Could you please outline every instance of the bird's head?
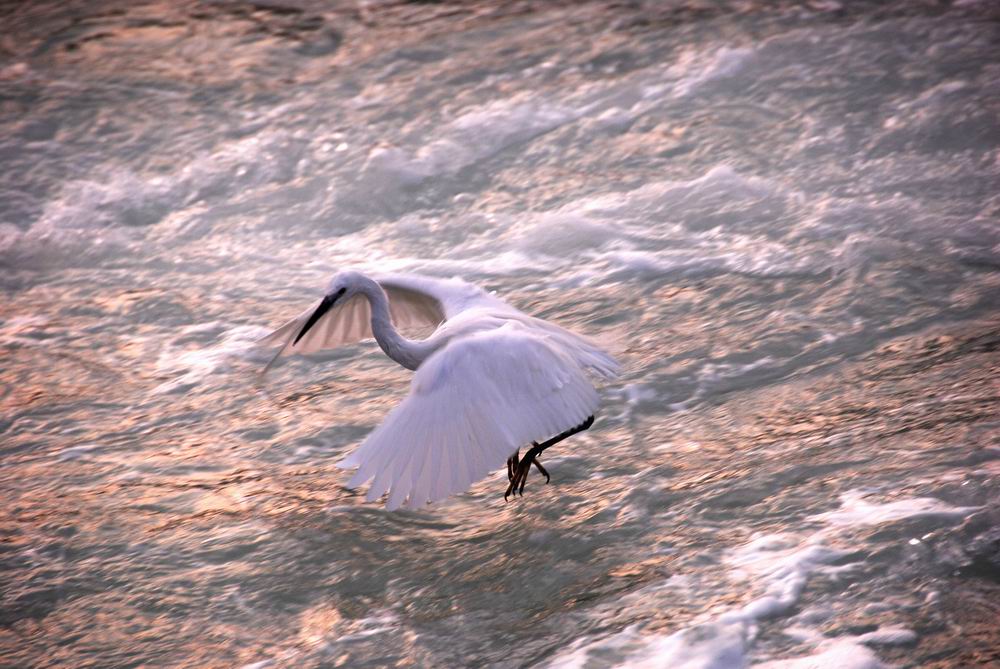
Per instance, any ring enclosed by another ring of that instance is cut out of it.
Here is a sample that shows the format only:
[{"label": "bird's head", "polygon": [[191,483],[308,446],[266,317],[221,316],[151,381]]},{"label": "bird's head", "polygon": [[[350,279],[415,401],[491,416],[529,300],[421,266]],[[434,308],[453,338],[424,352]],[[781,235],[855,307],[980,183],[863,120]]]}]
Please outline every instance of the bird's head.
[{"label": "bird's head", "polygon": [[344,270],[337,273],[331,278],[326,290],[326,296],[329,297],[339,295],[338,301],[345,300],[356,294],[364,278],[363,275],[358,272],[350,270]]},{"label": "bird's head", "polygon": [[310,316],[294,340],[293,346],[332,308],[357,293],[363,278],[361,274],[351,271],[341,271],[334,275],[329,283],[325,294],[320,303]]}]

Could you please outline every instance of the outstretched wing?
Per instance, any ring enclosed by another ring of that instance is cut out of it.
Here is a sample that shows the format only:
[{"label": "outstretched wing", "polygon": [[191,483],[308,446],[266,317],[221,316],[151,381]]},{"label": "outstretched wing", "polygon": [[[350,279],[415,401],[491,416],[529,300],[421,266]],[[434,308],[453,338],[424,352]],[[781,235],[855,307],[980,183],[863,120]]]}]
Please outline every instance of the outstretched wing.
[{"label": "outstretched wing", "polygon": [[551,338],[512,323],[498,329],[455,340],[426,360],[414,375],[410,394],[339,467],[359,467],[348,485],[357,486],[374,477],[367,496],[370,502],[389,490],[387,506],[391,511],[404,503],[412,508],[466,490],[470,485],[503,465],[515,450],[534,441],[541,441],[580,424],[596,410],[599,398],[582,367]]},{"label": "outstretched wing", "polygon": [[[447,318],[469,307],[487,303],[497,305],[505,304],[475,286],[456,279],[437,279],[406,275],[383,275],[374,277],[387,294],[392,321],[398,329],[436,327]],[[258,341],[258,345],[267,346],[282,344],[282,348],[277,355],[298,353],[307,354],[371,338],[371,310],[367,299],[361,295],[356,295],[332,307],[296,344],[292,341],[319,304],[318,300],[301,313]]]}]

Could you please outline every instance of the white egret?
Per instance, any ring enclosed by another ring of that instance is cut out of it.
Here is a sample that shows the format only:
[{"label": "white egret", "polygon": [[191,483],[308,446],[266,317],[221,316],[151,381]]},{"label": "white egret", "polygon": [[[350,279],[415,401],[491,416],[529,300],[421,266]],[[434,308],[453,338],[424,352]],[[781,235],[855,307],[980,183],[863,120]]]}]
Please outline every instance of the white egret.
[{"label": "white egret", "polygon": [[[372,502],[388,491],[387,508],[416,507],[462,491],[507,461],[509,485],[504,496],[521,493],[532,464],[550,480],[537,458],[549,446],[591,426],[600,400],[587,374],[610,380],[620,367],[610,355],[585,338],[546,321],[531,317],[475,286],[457,279],[444,280],[412,275],[370,276],[347,270],[332,277],[324,297],[258,342],[264,345],[283,344],[273,360],[282,354],[309,353],[373,337],[388,357],[415,373],[409,394],[339,467],[358,469],[348,485],[355,488],[374,477],[366,498]],[[433,325],[437,329],[425,340],[407,340],[395,327]],[[519,458],[519,448],[531,444],[524,458]]]}]

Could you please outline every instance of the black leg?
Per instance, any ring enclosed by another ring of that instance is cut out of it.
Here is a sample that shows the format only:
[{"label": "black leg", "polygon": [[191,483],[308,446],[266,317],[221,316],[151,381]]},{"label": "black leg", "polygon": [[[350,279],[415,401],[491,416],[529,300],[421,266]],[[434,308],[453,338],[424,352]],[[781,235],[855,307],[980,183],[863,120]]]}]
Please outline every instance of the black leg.
[{"label": "black leg", "polygon": [[509,481],[513,480],[517,467],[519,463],[519,448],[512,457],[508,458],[507,463],[508,477]]},{"label": "black leg", "polygon": [[536,456],[549,447],[573,435],[583,431],[592,426],[595,418],[592,414],[580,425],[564,432],[540,444],[533,445],[532,451],[537,450]]},{"label": "black leg", "polygon": [[518,459],[518,452],[513,457],[508,459],[508,471],[509,485],[504,495],[505,502],[513,492],[523,496],[523,491],[530,468],[534,464],[546,478],[547,484],[551,477],[536,459],[547,448],[573,435],[583,431],[591,427],[594,421],[594,416],[590,415],[583,423],[539,444],[535,442],[523,458]]}]

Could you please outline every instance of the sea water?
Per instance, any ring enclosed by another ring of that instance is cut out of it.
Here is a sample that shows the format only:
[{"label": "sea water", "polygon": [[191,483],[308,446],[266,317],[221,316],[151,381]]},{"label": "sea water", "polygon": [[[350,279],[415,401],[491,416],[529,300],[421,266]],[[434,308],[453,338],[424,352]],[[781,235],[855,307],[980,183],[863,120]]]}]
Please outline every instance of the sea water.
[{"label": "sea water", "polygon": [[[997,384],[1000,313],[1000,14],[991,2],[634,3],[102,2],[16,3],[0,10],[0,343],[1,661],[11,667],[243,666],[248,667],[416,666],[854,668],[987,665],[998,660],[1000,448]],[[533,474],[522,497],[504,503],[502,468],[467,492],[421,510],[390,513],[345,486],[350,475],[335,467],[407,392],[410,376],[366,342],[258,373],[269,356],[252,342],[314,301],[333,272],[346,268],[463,277],[526,311],[596,338],[623,361],[622,379],[604,386],[596,425],[545,453],[551,484]]]}]

